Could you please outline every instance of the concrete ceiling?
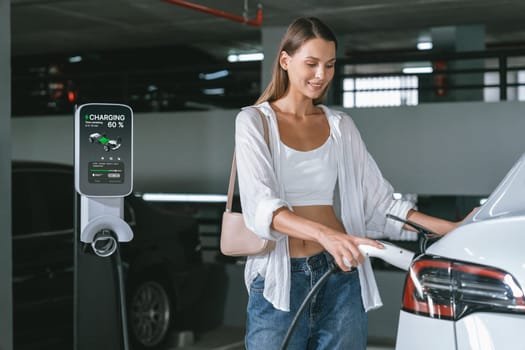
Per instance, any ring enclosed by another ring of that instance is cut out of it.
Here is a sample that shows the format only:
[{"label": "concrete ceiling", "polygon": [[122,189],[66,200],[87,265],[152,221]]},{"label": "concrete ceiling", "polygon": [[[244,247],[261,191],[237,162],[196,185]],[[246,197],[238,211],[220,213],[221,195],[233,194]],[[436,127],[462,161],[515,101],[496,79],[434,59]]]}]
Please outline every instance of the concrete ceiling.
[{"label": "concrete ceiling", "polygon": [[308,0],[194,0],[195,4],[254,19],[258,3],[263,5],[263,22],[261,27],[251,26],[172,4],[161,0],[11,0],[12,42],[12,55],[54,53],[71,53],[119,48],[188,45],[207,51],[219,58],[225,57],[228,52],[256,50],[260,48],[261,28],[270,27],[284,27],[294,18],[302,15],[319,17],[331,26],[338,36],[345,52],[408,49],[414,48],[419,36],[433,27],[467,25],[484,25],[486,32],[486,45],[525,44],[525,27],[522,22],[525,17],[525,1],[521,0]]}]

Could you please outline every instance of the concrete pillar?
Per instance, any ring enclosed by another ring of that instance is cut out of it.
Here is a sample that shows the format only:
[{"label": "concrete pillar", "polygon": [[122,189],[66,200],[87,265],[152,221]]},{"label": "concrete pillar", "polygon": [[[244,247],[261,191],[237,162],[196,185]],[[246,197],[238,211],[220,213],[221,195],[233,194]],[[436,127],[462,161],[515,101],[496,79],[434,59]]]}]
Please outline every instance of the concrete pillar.
[{"label": "concrete pillar", "polygon": [[457,52],[478,51],[483,51],[485,48],[485,27],[482,25],[472,25],[466,26],[456,27],[456,34],[455,49]]},{"label": "concrete pillar", "polygon": [[[478,25],[473,25],[471,26],[461,26],[457,32],[456,39],[456,52],[479,51],[483,51],[485,48],[485,30],[484,26]],[[483,85],[484,81],[484,73],[480,72],[473,73],[458,75],[455,78],[454,83],[461,85]],[[484,96],[482,87],[481,88],[473,89],[460,90],[456,92],[456,98],[460,101],[482,101]],[[472,60],[464,60],[453,62],[452,68],[456,69],[484,69],[484,59],[474,59]]]},{"label": "concrete pillar", "polygon": [[2,287],[0,289],[0,350],[13,350],[12,286],[12,238],[11,215],[11,70],[10,63],[11,59],[10,0],[0,0],[0,279]]},{"label": "concrete pillar", "polygon": [[[419,81],[426,86],[430,85],[436,87],[431,91],[420,91],[419,102],[468,101],[479,101],[483,100],[483,88],[459,89],[452,90],[445,88],[441,88],[441,84],[460,85],[458,86],[471,85],[482,85],[484,80],[484,74],[479,72],[478,73],[458,74],[435,74],[432,76],[421,76]],[[431,28],[430,33],[433,44],[433,51],[437,53],[447,53],[477,51],[483,51],[485,48],[485,28],[481,25],[466,25],[464,26],[451,26]],[[434,70],[443,69],[455,70],[460,69],[479,69],[483,68],[483,60],[477,59],[472,60],[446,61],[441,61],[433,62]]]},{"label": "concrete pillar", "polygon": [[438,52],[451,52],[456,51],[455,43],[456,39],[456,31],[457,27],[448,26],[446,27],[438,27],[430,29],[430,34],[433,45],[433,51]]}]

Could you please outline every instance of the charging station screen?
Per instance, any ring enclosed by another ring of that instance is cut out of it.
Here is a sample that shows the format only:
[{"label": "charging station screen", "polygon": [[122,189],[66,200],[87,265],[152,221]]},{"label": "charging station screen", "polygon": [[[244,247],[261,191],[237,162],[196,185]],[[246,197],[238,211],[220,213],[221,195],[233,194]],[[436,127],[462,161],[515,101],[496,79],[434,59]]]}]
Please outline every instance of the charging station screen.
[{"label": "charging station screen", "polygon": [[102,183],[111,184],[109,183],[118,184],[124,182],[124,166],[122,162],[90,162],[88,168],[89,169],[88,180],[91,183]]},{"label": "charging station screen", "polygon": [[115,104],[93,104],[80,105],[75,114],[76,144],[75,171],[77,192],[87,196],[124,196],[130,193],[132,188],[132,109],[125,105]]}]

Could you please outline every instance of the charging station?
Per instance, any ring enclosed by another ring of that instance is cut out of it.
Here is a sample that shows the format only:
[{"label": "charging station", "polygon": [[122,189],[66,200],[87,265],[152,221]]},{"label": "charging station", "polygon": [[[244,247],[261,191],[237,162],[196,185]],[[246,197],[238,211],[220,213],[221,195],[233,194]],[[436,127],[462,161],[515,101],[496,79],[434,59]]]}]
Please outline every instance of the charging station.
[{"label": "charging station", "polygon": [[75,300],[74,321],[74,350],[99,349],[128,349],[126,310],[126,299],[124,289],[124,274],[119,249],[119,242],[129,242],[134,237],[130,227],[124,220],[124,197],[132,192],[133,176],[133,113],[130,107],[122,104],[90,103],[77,107],[75,113],[75,188],[77,193],[75,225],[77,236],[75,240],[75,277],[74,296]]}]

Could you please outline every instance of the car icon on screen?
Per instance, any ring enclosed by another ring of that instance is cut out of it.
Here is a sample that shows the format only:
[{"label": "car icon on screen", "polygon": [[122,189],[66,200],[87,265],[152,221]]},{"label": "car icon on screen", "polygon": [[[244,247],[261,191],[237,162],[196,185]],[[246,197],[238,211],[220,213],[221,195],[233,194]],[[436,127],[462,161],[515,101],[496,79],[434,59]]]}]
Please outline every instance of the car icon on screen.
[{"label": "car icon on screen", "polygon": [[92,143],[97,143],[103,145],[104,150],[107,152],[111,150],[116,150],[121,147],[121,138],[119,137],[115,140],[109,139],[105,134],[97,133],[93,133],[89,135],[89,141]]}]

